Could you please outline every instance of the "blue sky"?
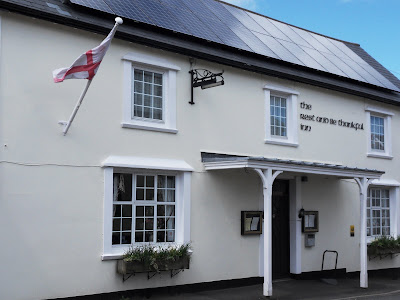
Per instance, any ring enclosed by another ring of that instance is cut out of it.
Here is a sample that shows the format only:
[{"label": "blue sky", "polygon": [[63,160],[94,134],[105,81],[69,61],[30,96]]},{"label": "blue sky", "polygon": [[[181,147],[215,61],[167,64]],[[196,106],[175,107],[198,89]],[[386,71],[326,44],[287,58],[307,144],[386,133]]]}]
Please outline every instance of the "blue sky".
[{"label": "blue sky", "polygon": [[222,0],[231,3],[281,21],[329,36],[339,39],[359,44],[365,50],[400,79],[400,0]]}]

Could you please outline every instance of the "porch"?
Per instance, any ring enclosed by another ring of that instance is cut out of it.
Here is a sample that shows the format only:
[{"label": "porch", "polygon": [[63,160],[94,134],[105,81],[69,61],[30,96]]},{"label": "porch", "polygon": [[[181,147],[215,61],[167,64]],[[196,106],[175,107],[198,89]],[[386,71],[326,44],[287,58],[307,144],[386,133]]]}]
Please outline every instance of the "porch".
[{"label": "porch", "polygon": [[273,159],[262,157],[255,157],[208,153],[202,153],[202,161],[206,171],[223,170],[244,168],[253,171],[259,175],[263,185],[263,199],[264,221],[263,235],[260,247],[260,261],[262,259],[262,265],[260,268],[260,274],[264,277],[263,296],[272,296],[272,218],[273,214],[272,209],[272,189],[274,181],[280,176],[292,176],[295,180],[295,195],[291,196],[290,204],[290,273],[295,274],[299,274],[302,272],[301,243],[302,232],[301,227],[301,220],[298,213],[302,207],[302,200],[299,191],[301,177],[305,175],[322,176],[334,177],[340,179],[347,179],[354,180],[357,184],[359,188],[360,214],[360,218],[357,223],[360,233],[360,275],[359,286],[363,288],[368,288],[367,255],[367,219],[366,212],[367,192],[369,184],[375,179],[379,179],[384,172],[375,170],[348,167],[340,165],[315,162],[297,161],[291,160]]}]

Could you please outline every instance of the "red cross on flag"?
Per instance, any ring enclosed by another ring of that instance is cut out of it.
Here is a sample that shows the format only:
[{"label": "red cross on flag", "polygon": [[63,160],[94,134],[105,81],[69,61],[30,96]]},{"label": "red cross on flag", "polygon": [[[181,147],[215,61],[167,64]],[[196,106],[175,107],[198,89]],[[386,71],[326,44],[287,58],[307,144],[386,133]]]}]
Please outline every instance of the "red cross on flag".
[{"label": "red cross on flag", "polygon": [[113,28],[107,37],[102,41],[100,45],[88,51],[75,60],[73,64],[68,68],[63,68],[57,69],[53,71],[53,78],[55,83],[61,82],[67,79],[87,79],[91,80],[95,75],[99,67],[101,62],[105,55],[110,45],[118,26],[123,23],[121,18],[116,18],[116,22]]}]

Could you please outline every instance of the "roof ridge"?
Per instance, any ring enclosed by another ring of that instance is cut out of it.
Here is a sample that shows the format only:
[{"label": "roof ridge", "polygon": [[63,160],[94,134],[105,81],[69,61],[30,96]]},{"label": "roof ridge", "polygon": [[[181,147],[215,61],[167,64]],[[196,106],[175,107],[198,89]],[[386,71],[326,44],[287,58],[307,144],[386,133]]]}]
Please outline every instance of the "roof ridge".
[{"label": "roof ridge", "polygon": [[228,3],[222,0],[214,0],[214,1],[222,3],[251,13],[276,21],[287,25],[293,27],[309,32],[315,34],[331,39],[341,42],[351,44],[358,46],[360,46],[360,44],[352,42],[346,41],[326,35],[316,32],[310,30],[294,25],[290,24],[274,18],[249,10],[238,6],[231,3]]}]

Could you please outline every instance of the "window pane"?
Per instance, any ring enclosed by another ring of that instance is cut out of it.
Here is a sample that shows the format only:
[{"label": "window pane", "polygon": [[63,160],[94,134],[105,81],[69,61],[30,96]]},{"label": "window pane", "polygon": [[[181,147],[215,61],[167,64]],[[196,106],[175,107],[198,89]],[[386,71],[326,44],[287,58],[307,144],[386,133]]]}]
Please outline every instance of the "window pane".
[{"label": "window pane", "polygon": [[135,105],[134,108],[134,112],[133,116],[136,117],[143,117],[143,108],[144,107],[140,106]]},{"label": "window pane", "polygon": [[121,238],[121,244],[131,244],[131,232],[123,232]]},{"label": "window pane", "polygon": [[146,192],[146,199],[147,201],[151,201],[154,200],[154,189],[147,189]]},{"label": "window pane", "polygon": [[175,177],[173,176],[168,176],[167,179],[167,187],[170,188],[175,188]]},{"label": "window pane", "polygon": [[139,105],[143,105],[143,94],[134,93],[134,104]]},{"label": "window pane", "polygon": [[165,242],[165,231],[157,231],[157,242]]},{"label": "window pane", "polygon": [[135,242],[143,242],[144,240],[144,232],[135,232]]},{"label": "window pane", "polygon": [[157,96],[161,97],[162,95],[162,86],[155,85],[154,88],[154,95]]},{"label": "window pane", "polygon": [[171,218],[168,218],[166,224],[167,222],[166,226],[167,224],[167,229],[175,229],[175,218],[169,217]]},{"label": "window pane", "polygon": [[154,97],[154,107],[156,108],[160,108],[161,110],[162,106],[162,98],[158,97]]},{"label": "window pane", "polygon": [[154,187],[154,176],[146,176],[146,187]]},{"label": "window pane", "polygon": [[121,217],[121,205],[113,205],[113,216],[116,217]]},{"label": "window pane", "polygon": [[122,219],[122,231],[130,231],[132,226],[132,219],[131,219],[126,218]]},{"label": "window pane", "polygon": [[122,205],[122,217],[132,217],[132,205]]},{"label": "window pane", "polygon": [[120,231],[121,229],[120,227],[121,223],[120,219],[114,219],[113,222],[113,231]]},{"label": "window pane", "polygon": [[145,242],[153,242],[153,232],[146,231],[145,234]]},{"label": "window pane", "polygon": [[146,118],[151,118],[152,114],[151,113],[151,108],[145,107],[144,106],[144,110],[143,117]]},{"label": "window pane", "polygon": [[152,107],[152,97],[147,95],[144,95],[144,106],[151,107]]},{"label": "window pane", "polygon": [[165,216],[165,206],[163,205],[158,205],[157,208],[157,216]]},{"label": "window pane", "polygon": [[136,194],[136,200],[144,200],[144,190],[142,189],[137,189]]},{"label": "window pane", "polygon": [[165,229],[165,219],[163,218],[158,218],[157,221],[157,229]]},{"label": "window pane", "polygon": [[145,209],[145,213],[146,217],[153,216],[154,216],[154,207],[152,206],[146,206]]},{"label": "window pane", "polygon": [[136,219],[135,230],[143,230],[144,228],[144,219],[142,218],[138,218]]},{"label": "window pane", "polygon": [[138,175],[137,178],[137,184],[136,182],[137,187],[144,187],[144,176]]},{"label": "window pane", "polygon": [[134,92],[137,93],[143,93],[143,83],[141,82],[135,81],[134,86]]},{"label": "window pane", "polygon": [[145,221],[145,230],[152,230],[154,227],[154,219],[152,218],[146,218]]},{"label": "window pane", "polygon": [[167,242],[174,242],[175,239],[173,238],[175,238],[174,233],[174,231],[167,231]]},{"label": "window pane", "polygon": [[156,120],[162,120],[162,110],[158,109],[154,109],[153,112],[153,118]]},{"label": "window pane", "polygon": [[113,178],[114,178],[114,191],[113,201],[131,201],[132,199],[132,174],[125,174],[115,173]]},{"label": "window pane", "polygon": [[167,191],[163,190],[160,190],[160,188],[157,192],[157,201],[160,202],[164,202],[165,200],[165,192]]},{"label": "window pane", "polygon": [[144,206],[137,206],[136,209],[136,217],[140,216],[144,216]]},{"label": "window pane", "polygon": [[113,245],[120,244],[120,238],[121,234],[119,232],[116,232],[112,233],[112,243]]},{"label": "window pane", "polygon": [[166,205],[166,216],[175,216],[175,206],[173,205]]},{"label": "window pane", "polygon": [[143,81],[143,72],[144,71],[135,69],[134,74],[134,79],[139,81]]},{"label": "window pane", "polygon": [[175,202],[175,190],[168,190],[167,193],[167,202]]},{"label": "window pane", "polygon": [[152,83],[153,79],[153,74],[154,73],[150,72],[145,71],[144,74],[144,81],[150,83]]},{"label": "window pane", "polygon": [[154,73],[154,83],[160,85],[162,85],[162,74],[160,74]]}]

